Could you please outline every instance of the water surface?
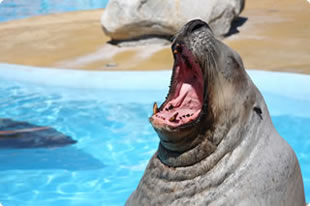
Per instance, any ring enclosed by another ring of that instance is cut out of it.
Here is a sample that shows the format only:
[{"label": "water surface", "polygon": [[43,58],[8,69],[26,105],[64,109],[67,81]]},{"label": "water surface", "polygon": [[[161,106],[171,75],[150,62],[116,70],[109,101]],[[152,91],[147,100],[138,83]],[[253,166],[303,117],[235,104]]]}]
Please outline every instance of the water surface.
[{"label": "water surface", "polygon": [[[62,148],[46,149],[0,150],[0,202],[6,206],[17,205],[30,206],[37,205],[54,206],[87,205],[91,206],[106,205],[123,205],[127,198],[136,187],[142,175],[148,161],[156,150],[158,145],[158,137],[148,122],[148,118],[152,112],[152,103],[155,101],[162,102],[167,90],[144,90],[132,91],[124,89],[68,89],[34,85],[27,83],[20,83],[0,79],[0,117],[12,118],[16,120],[28,121],[34,124],[51,126],[72,137],[79,142],[72,146]],[[310,201],[310,158],[309,154],[310,146],[309,129],[310,117],[302,117],[279,111],[273,103],[280,102],[284,104],[298,104],[308,106],[310,102],[296,100],[265,93],[267,102],[272,102],[269,107],[270,111],[278,110],[276,115],[272,117],[276,127],[281,135],[287,140],[294,149],[300,162],[306,190],[307,200]]]},{"label": "water surface", "polygon": [[6,21],[34,16],[56,13],[73,11],[84,10],[88,10],[92,9],[105,8],[106,4],[107,4],[108,0],[4,0],[0,5],[0,21]]}]

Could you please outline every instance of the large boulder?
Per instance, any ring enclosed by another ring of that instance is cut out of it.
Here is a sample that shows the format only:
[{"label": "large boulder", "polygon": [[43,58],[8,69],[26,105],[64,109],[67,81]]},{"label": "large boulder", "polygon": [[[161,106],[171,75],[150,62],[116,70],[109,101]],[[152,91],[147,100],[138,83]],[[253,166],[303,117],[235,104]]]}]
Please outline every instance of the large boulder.
[{"label": "large boulder", "polygon": [[216,36],[222,36],[228,33],[233,19],[239,15],[244,6],[245,0],[163,0],[110,0],[102,16],[101,20],[104,32],[114,40],[118,41],[134,39],[138,39],[142,37],[155,36],[169,37],[175,34],[184,24],[193,19],[202,19],[208,23]]}]

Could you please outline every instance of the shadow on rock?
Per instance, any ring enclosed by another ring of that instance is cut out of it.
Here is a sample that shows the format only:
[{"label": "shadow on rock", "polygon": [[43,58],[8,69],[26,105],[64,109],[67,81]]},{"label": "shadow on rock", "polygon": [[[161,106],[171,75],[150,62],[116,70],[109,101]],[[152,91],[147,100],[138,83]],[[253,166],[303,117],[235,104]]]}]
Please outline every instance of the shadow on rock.
[{"label": "shadow on rock", "polygon": [[224,35],[224,37],[228,37],[232,35],[240,33],[240,30],[239,32],[238,27],[240,27],[244,24],[245,24],[248,19],[247,17],[238,17],[236,18],[232,21],[230,29],[228,33]]}]

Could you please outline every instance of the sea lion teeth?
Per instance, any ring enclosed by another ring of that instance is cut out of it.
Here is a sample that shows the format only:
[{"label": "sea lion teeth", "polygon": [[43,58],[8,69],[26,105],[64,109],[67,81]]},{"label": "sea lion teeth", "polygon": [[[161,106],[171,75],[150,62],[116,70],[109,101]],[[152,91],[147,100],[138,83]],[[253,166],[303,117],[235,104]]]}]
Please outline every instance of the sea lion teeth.
[{"label": "sea lion teeth", "polygon": [[153,115],[157,113],[158,113],[158,107],[156,102],[154,102],[153,107]]},{"label": "sea lion teeth", "polygon": [[169,120],[171,122],[175,121],[179,113],[178,112],[174,114]]}]

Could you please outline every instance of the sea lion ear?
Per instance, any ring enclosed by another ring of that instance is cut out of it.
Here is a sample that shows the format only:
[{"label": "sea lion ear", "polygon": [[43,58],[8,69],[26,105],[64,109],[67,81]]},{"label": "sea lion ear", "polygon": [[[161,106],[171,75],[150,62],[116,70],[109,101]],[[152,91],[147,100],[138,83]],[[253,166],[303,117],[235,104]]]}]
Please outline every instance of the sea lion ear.
[{"label": "sea lion ear", "polygon": [[230,68],[237,69],[241,66],[235,57],[236,56],[226,56],[228,57],[226,61],[226,63]]},{"label": "sea lion ear", "polygon": [[233,51],[233,56],[231,57],[235,63],[237,65],[239,66],[237,67],[241,67],[244,68],[243,62],[240,56],[237,52]]},{"label": "sea lion ear", "polygon": [[263,119],[262,114],[262,110],[259,106],[255,106],[253,109],[257,114],[260,118],[262,121]]}]

